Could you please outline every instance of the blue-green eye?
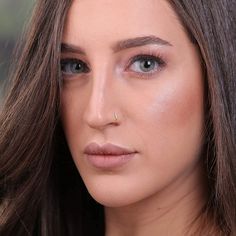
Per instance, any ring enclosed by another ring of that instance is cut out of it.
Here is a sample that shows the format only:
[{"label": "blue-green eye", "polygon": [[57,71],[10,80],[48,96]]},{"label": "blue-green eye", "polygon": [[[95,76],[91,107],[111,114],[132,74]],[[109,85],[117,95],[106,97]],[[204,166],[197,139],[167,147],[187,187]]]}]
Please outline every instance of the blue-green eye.
[{"label": "blue-green eye", "polygon": [[133,71],[139,73],[152,73],[159,70],[160,69],[165,65],[165,62],[160,58],[155,56],[149,55],[138,55],[131,59],[130,67],[129,68]]},{"label": "blue-green eye", "polygon": [[62,73],[69,75],[79,74],[84,73],[88,73],[89,71],[89,69],[87,65],[83,61],[76,59],[62,59],[61,62],[61,69]]}]

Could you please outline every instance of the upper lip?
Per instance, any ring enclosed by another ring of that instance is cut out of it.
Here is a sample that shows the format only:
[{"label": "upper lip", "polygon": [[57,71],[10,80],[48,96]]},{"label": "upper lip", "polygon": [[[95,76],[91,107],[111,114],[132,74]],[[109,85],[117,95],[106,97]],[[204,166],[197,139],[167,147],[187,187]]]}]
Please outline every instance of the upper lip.
[{"label": "upper lip", "polygon": [[109,143],[102,145],[97,144],[97,143],[94,142],[87,145],[84,150],[84,153],[90,155],[112,155],[116,156],[121,155],[127,155],[132,153],[136,153],[136,151],[122,147]]}]

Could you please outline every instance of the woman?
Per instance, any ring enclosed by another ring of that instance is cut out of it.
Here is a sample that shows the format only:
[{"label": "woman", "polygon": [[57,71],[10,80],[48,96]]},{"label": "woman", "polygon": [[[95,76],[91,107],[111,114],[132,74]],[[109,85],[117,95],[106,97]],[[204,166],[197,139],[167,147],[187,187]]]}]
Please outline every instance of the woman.
[{"label": "woman", "polygon": [[146,1],[142,0],[110,1],[104,0],[72,1],[68,0],[54,1],[38,1],[16,68],[12,67],[13,81],[1,115],[0,142],[1,235],[104,235],[108,236],[129,235],[236,235],[235,196],[235,161],[236,113],[235,94],[236,88],[234,64],[235,60],[235,4],[233,0],[207,1],[160,0]]}]

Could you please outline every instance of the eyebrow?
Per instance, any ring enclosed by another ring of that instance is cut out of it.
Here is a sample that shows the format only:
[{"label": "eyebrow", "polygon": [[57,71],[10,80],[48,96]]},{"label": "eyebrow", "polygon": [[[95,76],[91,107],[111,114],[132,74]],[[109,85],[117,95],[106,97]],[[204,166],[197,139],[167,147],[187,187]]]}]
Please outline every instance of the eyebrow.
[{"label": "eyebrow", "polygon": [[[151,35],[150,36],[138,37],[127,39],[119,41],[112,46],[112,50],[115,52],[117,52],[126,49],[143,46],[151,44],[162,46],[173,46],[171,43],[165,40],[155,36]],[[80,54],[84,55],[86,54],[84,50],[81,47],[74,45],[66,43],[62,43],[61,46],[61,52],[67,52]]]},{"label": "eyebrow", "polygon": [[117,52],[125,49],[142,46],[152,44],[162,46],[171,46],[173,45],[169,42],[165,40],[155,36],[149,35],[151,36],[138,37],[124,40],[120,41],[113,46],[112,48],[114,52]]},{"label": "eyebrow", "polygon": [[81,47],[66,43],[62,43],[61,46],[61,53],[67,53],[65,52],[70,53],[75,53],[85,55],[85,53],[83,49]]}]

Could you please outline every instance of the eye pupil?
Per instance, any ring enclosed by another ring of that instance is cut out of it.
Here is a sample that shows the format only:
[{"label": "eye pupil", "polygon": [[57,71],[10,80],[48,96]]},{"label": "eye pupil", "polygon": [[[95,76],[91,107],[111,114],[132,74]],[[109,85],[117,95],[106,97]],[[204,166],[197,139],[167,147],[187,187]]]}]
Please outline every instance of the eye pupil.
[{"label": "eye pupil", "polygon": [[141,66],[141,70],[143,71],[147,71],[151,70],[155,67],[155,63],[151,60],[149,60],[145,59],[141,61],[141,65],[139,66]]},{"label": "eye pupil", "polygon": [[73,63],[72,67],[72,71],[77,72],[82,70],[83,68],[82,64],[80,63]]},{"label": "eye pupil", "polygon": [[145,68],[149,68],[152,64],[152,63],[149,59],[148,61],[144,61],[144,64],[143,64]]}]

